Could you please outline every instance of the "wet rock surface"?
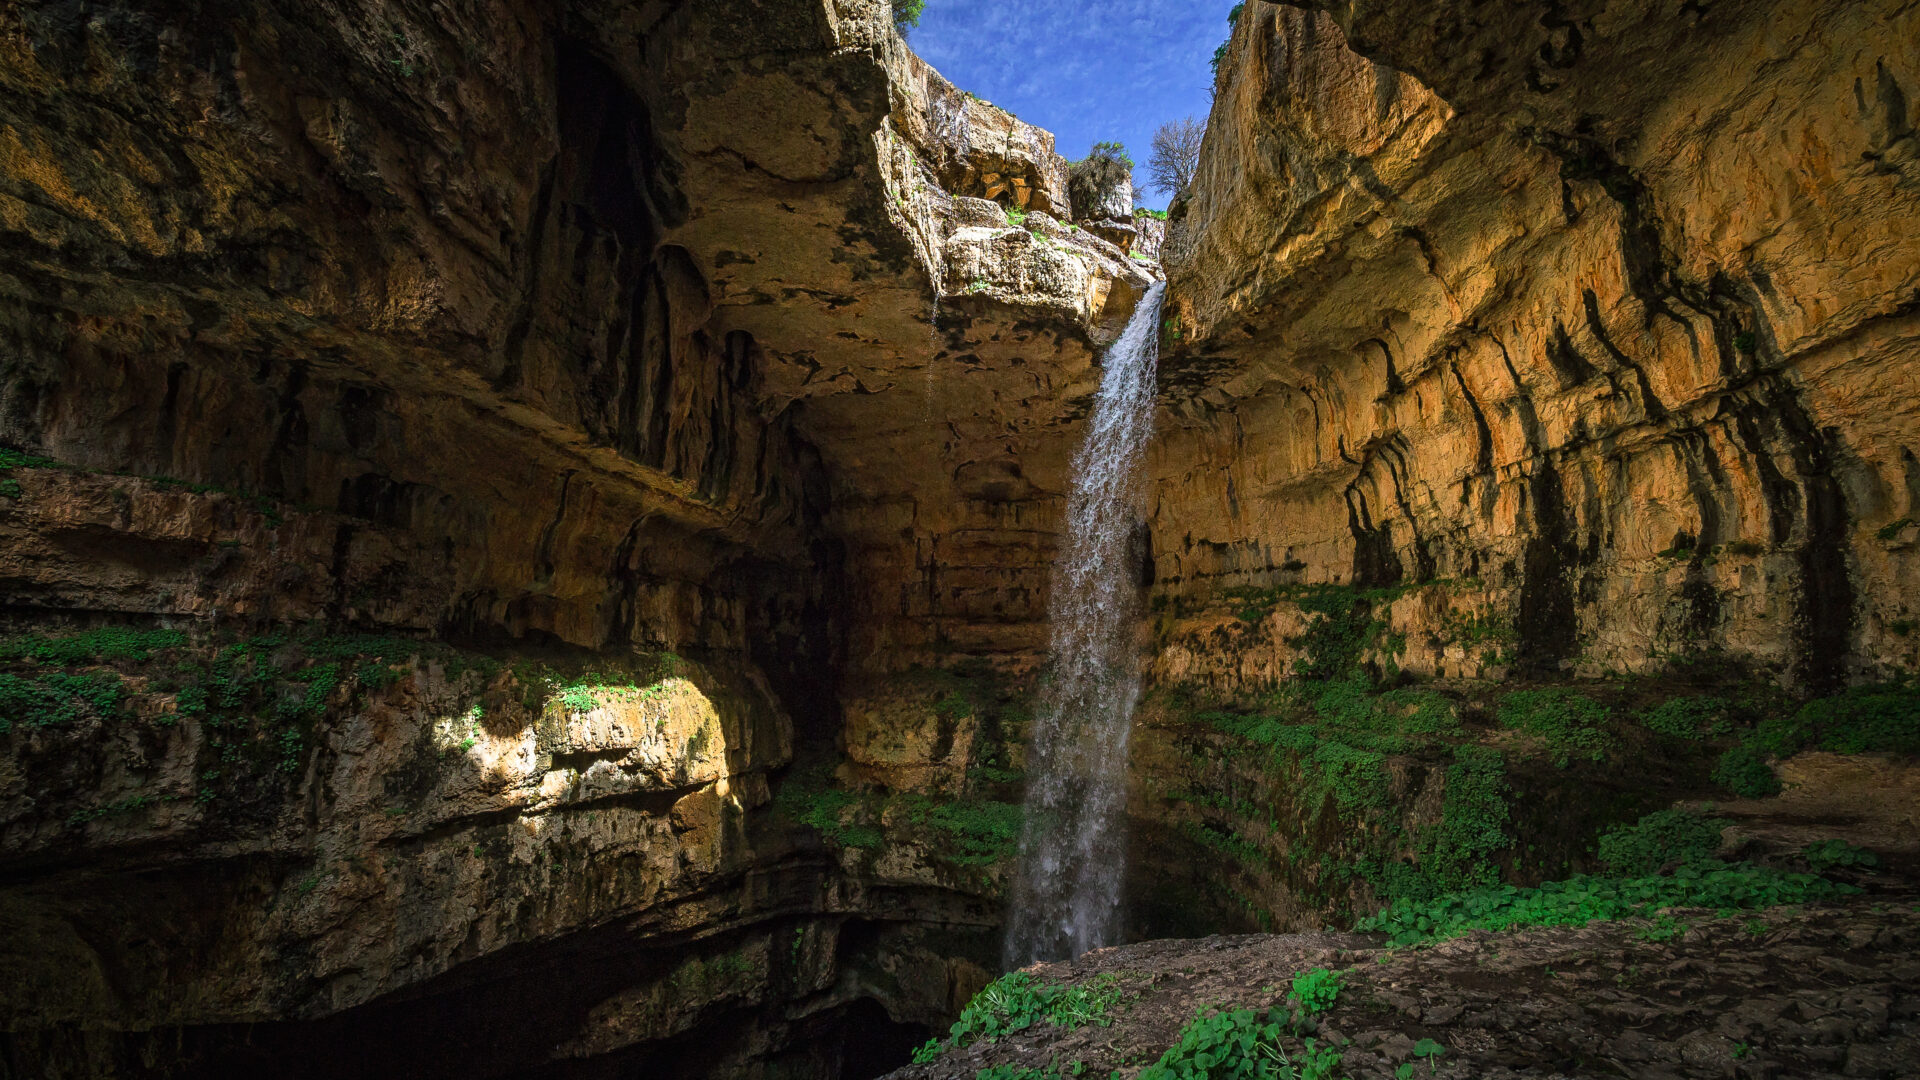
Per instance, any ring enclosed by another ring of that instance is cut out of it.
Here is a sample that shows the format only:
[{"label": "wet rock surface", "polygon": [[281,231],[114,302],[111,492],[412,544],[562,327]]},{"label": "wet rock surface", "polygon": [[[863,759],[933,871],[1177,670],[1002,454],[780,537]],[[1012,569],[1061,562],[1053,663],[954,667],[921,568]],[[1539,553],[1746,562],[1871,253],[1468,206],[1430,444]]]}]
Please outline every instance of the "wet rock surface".
[{"label": "wet rock surface", "polygon": [[[1294,974],[1319,967],[1346,971],[1338,997],[1310,1034],[1341,1049],[1341,1075],[1389,1078],[1410,1061],[1418,1075],[1465,1077],[1911,1077],[1920,1058],[1920,895],[1901,889],[1851,901],[1720,917],[1709,911],[1673,911],[1684,927],[1671,941],[1646,941],[1649,924],[1641,920],[1468,936],[1426,947],[1383,949],[1362,935],[1304,934],[1157,941],[1090,953],[1072,964],[1038,965],[1034,975],[1077,985],[1102,975],[1116,976],[1130,1000],[1113,1012],[1113,1024],[1066,1032],[1043,1023],[991,1045],[982,1043],[891,1074],[897,1080],[964,1079],[997,1062],[1041,1069],[1085,1061],[1089,1075],[1131,1075],[1160,1056],[1198,1009],[1283,1007]],[[1444,1048],[1431,1062],[1413,1056],[1422,1039]]]}]

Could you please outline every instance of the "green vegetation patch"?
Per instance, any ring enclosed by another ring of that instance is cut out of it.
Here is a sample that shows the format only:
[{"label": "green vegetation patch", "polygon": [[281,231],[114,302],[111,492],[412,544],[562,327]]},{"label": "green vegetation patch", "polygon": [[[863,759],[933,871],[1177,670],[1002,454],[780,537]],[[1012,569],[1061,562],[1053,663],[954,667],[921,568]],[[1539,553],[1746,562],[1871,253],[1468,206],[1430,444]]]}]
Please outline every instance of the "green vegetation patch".
[{"label": "green vegetation patch", "polygon": [[1275,1009],[1263,1015],[1251,1009],[1201,1011],[1182,1028],[1178,1041],[1154,1063],[1138,1074],[1137,1080],[1329,1080],[1338,1074],[1341,1058],[1339,1050],[1307,1036],[1291,1049],[1293,1030],[1285,1016]]},{"label": "green vegetation patch", "polygon": [[110,673],[36,672],[24,675],[0,672],[0,734],[10,733],[16,725],[30,730],[65,727],[86,719],[104,719],[118,712],[123,692],[123,684],[117,675]]},{"label": "green vegetation patch", "polygon": [[1713,869],[1682,865],[1671,876],[1607,877],[1582,875],[1532,888],[1500,885],[1449,895],[1422,902],[1402,900],[1356,923],[1356,930],[1386,932],[1397,946],[1451,937],[1475,929],[1497,931],[1536,926],[1580,926],[1594,921],[1651,917],[1665,907],[1689,907],[1744,910],[1829,899],[1860,892],[1855,888],[1809,874],[1784,872],[1746,863]]},{"label": "green vegetation patch", "polygon": [[1497,710],[1497,718],[1503,726],[1523,731],[1544,739],[1557,767],[1566,768],[1574,757],[1601,763],[1615,743],[1606,729],[1610,711],[1607,707],[1578,692],[1564,689],[1517,690],[1504,696]]},{"label": "green vegetation patch", "polygon": [[1848,754],[1878,752],[1920,755],[1920,680],[1910,678],[1852,688],[1839,694],[1809,701],[1796,710],[1772,710],[1736,745],[1723,753],[1713,773],[1713,782],[1742,798],[1760,798],[1777,794],[1782,786],[1768,762],[1811,750]]},{"label": "green vegetation patch", "polygon": [[956,866],[985,867],[1006,859],[1016,851],[1024,817],[1021,805],[980,797],[940,798],[911,793],[886,794],[854,792],[836,784],[831,765],[824,764],[797,771],[782,783],[773,801],[777,811],[789,820],[815,828],[827,842],[841,848],[876,849],[887,843],[888,835],[883,823],[895,822],[934,839],[933,855]]},{"label": "green vegetation patch", "polygon": [[[414,658],[429,652],[445,658],[450,676],[494,662],[440,645],[384,635],[276,632],[239,638],[194,638],[179,630],[116,626],[62,634],[17,635],[0,641],[0,661],[15,669],[0,673],[0,733],[22,723],[30,727],[60,727],[84,718],[106,719],[124,711],[126,673],[140,675],[149,693],[171,694],[173,709],[152,718],[162,728],[188,719],[201,725],[197,799],[206,803],[225,796],[258,797],[279,789],[274,777],[297,773],[304,765],[316,731],[343,686],[376,691],[399,679]],[[105,807],[75,815],[80,820],[139,807]]]},{"label": "green vegetation patch", "polygon": [[1825,874],[1835,869],[1850,870],[1872,870],[1880,865],[1880,859],[1872,852],[1838,839],[1827,839],[1807,845],[1801,852],[1801,857],[1816,874]]},{"label": "green vegetation patch", "polygon": [[1777,794],[1782,790],[1782,785],[1764,757],[1748,746],[1742,745],[1731,748],[1723,754],[1716,765],[1711,777],[1714,783],[1741,798],[1762,798]]},{"label": "green vegetation patch", "polygon": [[1822,750],[1845,754],[1876,752],[1920,754],[1920,680],[1906,680],[1855,687],[1840,694],[1811,701],[1791,715],[1777,714],[1762,721],[1753,733],[1747,745],[1778,759],[1806,750]]},{"label": "green vegetation patch", "polygon": [[929,1063],[948,1050],[962,1048],[977,1042],[993,1043],[1042,1022],[1070,1031],[1089,1025],[1110,1026],[1113,1010],[1127,999],[1115,975],[1103,974],[1077,987],[1048,983],[1021,970],[999,977],[975,996],[952,1026],[946,1039],[932,1039],[914,1052],[914,1063]]},{"label": "green vegetation patch", "polygon": [[1297,973],[1291,982],[1291,997],[1305,1013],[1312,1015],[1322,1013],[1330,1009],[1338,997],[1343,979],[1341,974],[1325,968],[1318,968]]},{"label": "green vegetation patch", "polygon": [[155,651],[188,645],[188,636],[179,630],[108,627],[65,635],[26,635],[0,639],[0,661],[28,661],[57,664],[77,664],[92,661],[126,660],[147,661]]},{"label": "green vegetation patch", "polygon": [[1641,722],[1650,732],[1670,738],[1691,741],[1726,736],[1733,731],[1738,710],[1733,702],[1718,695],[1696,695],[1671,698],[1642,713]]},{"label": "green vegetation patch", "polygon": [[1602,834],[1598,842],[1598,855],[1612,873],[1630,877],[1649,875],[1680,865],[1699,866],[1717,863],[1715,854],[1721,845],[1721,831],[1727,823],[1686,810],[1665,810],[1646,815],[1634,824],[1618,826]]}]

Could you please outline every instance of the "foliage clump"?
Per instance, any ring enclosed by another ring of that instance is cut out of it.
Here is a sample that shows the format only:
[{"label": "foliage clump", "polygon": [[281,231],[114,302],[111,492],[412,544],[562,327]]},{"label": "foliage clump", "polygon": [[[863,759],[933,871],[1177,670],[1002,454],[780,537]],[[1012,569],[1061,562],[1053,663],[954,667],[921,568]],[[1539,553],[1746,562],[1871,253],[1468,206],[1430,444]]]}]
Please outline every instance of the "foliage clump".
[{"label": "foliage clump", "polygon": [[1721,756],[1712,774],[1713,782],[1736,796],[1743,798],[1762,798],[1778,794],[1782,789],[1781,783],[1763,756],[1748,746],[1740,745],[1729,749]]},{"label": "foliage clump", "polygon": [[1670,698],[1647,710],[1641,717],[1642,725],[1656,734],[1675,739],[1692,741],[1729,735],[1733,729],[1735,708],[1726,698],[1715,695],[1696,695]]},{"label": "foliage clump", "polygon": [[1110,1026],[1112,1011],[1126,999],[1117,977],[1106,973],[1077,986],[1048,983],[1020,970],[998,977],[971,1000],[950,1029],[946,1039],[932,1039],[915,1051],[914,1063],[928,1063],[946,1051],[962,1048],[977,1042],[993,1043],[1042,1022],[1070,1031],[1087,1025]]},{"label": "foliage clump", "polygon": [[[1070,164],[1068,170],[1068,192],[1075,218],[1083,220],[1098,216],[1124,187],[1131,193],[1134,162],[1122,143],[1104,141],[1094,143],[1087,156]],[[1129,202],[1125,212],[1131,214],[1132,207]]]},{"label": "foliage clump", "polygon": [[1920,681],[1911,678],[1855,687],[1832,696],[1811,700],[1796,710],[1777,710],[1766,716],[1733,747],[1723,753],[1713,773],[1714,782],[1737,796],[1756,799],[1777,794],[1782,786],[1767,761],[1787,758],[1804,751],[1817,750],[1845,754],[1872,753],[1920,754]]},{"label": "foliage clump", "polygon": [[1716,862],[1715,853],[1721,845],[1721,831],[1727,823],[1722,820],[1707,818],[1690,810],[1674,809],[1647,814],[1634,824],[1618,826],[1602,834],[1598,842],[1598,855],[1612,873],[1631,877],[1644,876],[1683,865],[1700,866]]},{"label": "foliage clump", "polygon": [[1830,838],[1807,845],[1801,852],[1801,857],[1816,874],[1825,874],[1835,869],[1850,870],[1868,870],[1877,868],[1880,864],[1879,857],[1872,852],[1842,840]]},{"label": "foliage clump", "polygon": [[1137,1080],[1329,1080],[1338,1074],[1342,1056],[1337,1048],[1310,1037],[1302,1038],[1298,1048],[1290,1052],[1288,1047],[1295,1030],[1287,1017],[1276,1009],[1263,1014],[1251,1009],[1202,1010],[1182,1028],[1179,1039],[1154,1063],[1138,1074]]},{"label": "foliage clump", "polygon": [[0,734],[10,733],[17,724],[29,729],[65,727],[86,719],[104,719],[118,712],[123,690],[120,678],[112,673],[81,673],[50,672],[21,675],[0,672]]},{"label": "foliage clump", "polygon": [[830,765],[823,764],[795,772],[781,786],[774,800],[776,809],[789,820],[815,828],[831,845],[854,849],[878,849],[887,842],[886,822],[899,823],[932,837],[938,859],[957,866],[984,867],[1009,858],[1017,846],[1024,818],[1020,804],[978,797],[938,798],[912,793],[885,795],[856,792],[837,785]]},{"label": "foliage clump", "polygon": [[1386,932],[1397,946],[1455,936],[1475,928],[1496,931],[1536,926],[1584,925],[1592,921],[1647,917],[1669,906],[1741,910],[1822,900],[1856,893],[1860,890],[1809,874],[1784,872],[1747,863],[1714,868],[1682,865],[1670,876],[1608,877],[1582,875],[1532,888],[1498,885],[1419,902],[1403,900],[1356,922],[1356,930]]},{"label": "foliage clump", "polygon": [[911,30],[919,26],[924,13],[925,0],[891,0],[892,17],[896,30],[905,38]]},{"label": "foliage clump", "polygon": [[1496,713],[1503,726],[1536,735],[1545,741],[1557,767],[1566,768],[1575,756],[1594,762],[1603,761],[1613,742],[1604,728],[1610,714],[1607,707],[1578,692],[1564,689],[1517,690],[1504,696]]}]

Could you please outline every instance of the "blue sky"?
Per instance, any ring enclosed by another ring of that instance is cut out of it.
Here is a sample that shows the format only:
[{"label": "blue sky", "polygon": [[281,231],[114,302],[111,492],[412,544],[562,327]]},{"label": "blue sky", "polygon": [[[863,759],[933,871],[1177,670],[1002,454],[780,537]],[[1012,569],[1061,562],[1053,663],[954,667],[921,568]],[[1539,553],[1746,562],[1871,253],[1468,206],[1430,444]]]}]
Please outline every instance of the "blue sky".
[{"label": "blue sky", "polygon": [[[1161,123],[1189,115],[1204,123],[1210,103],[1210,57],[1230,33],[1226,18],[1234,0],[986,0],[928,0],[920,26],[908,35],[913,48],[958,86],[1056,134],[1058,151],[1070,159],[1082,157],[1094,141],[1123,141],[1137,163],[1136,182],[1144,184],[1152,134]],[[1140,193],[1142,205],[1163,209],[1168,196],[1155,190]]]}]

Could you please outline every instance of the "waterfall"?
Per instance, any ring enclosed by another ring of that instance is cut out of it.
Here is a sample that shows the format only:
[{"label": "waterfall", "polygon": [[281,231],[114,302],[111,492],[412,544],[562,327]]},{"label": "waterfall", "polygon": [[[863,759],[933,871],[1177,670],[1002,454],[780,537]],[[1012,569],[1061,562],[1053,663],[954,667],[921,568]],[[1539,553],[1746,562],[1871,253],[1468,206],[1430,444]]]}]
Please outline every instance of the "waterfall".
[{"label": "waterfall", "polygon": [[1028,754],[1028,785],[1018,873],[1010,903],[1006,955],[1009,967],[1075,956],[1118,939],[1125,846],[1124,810],[1127,739],[1140,688],[1137,646],[1139,554],[1133,544],[1140,499],[1138,465],[1151,432],[1157,358],[1158,320],[1165,285],[1156,282],[1138,304],[1122,336],[1109,350],[1084,442],[1075,456],[1065,538],[1054,571],[1049,611],[1051,642],[1048,679],[1041,688]]}]

